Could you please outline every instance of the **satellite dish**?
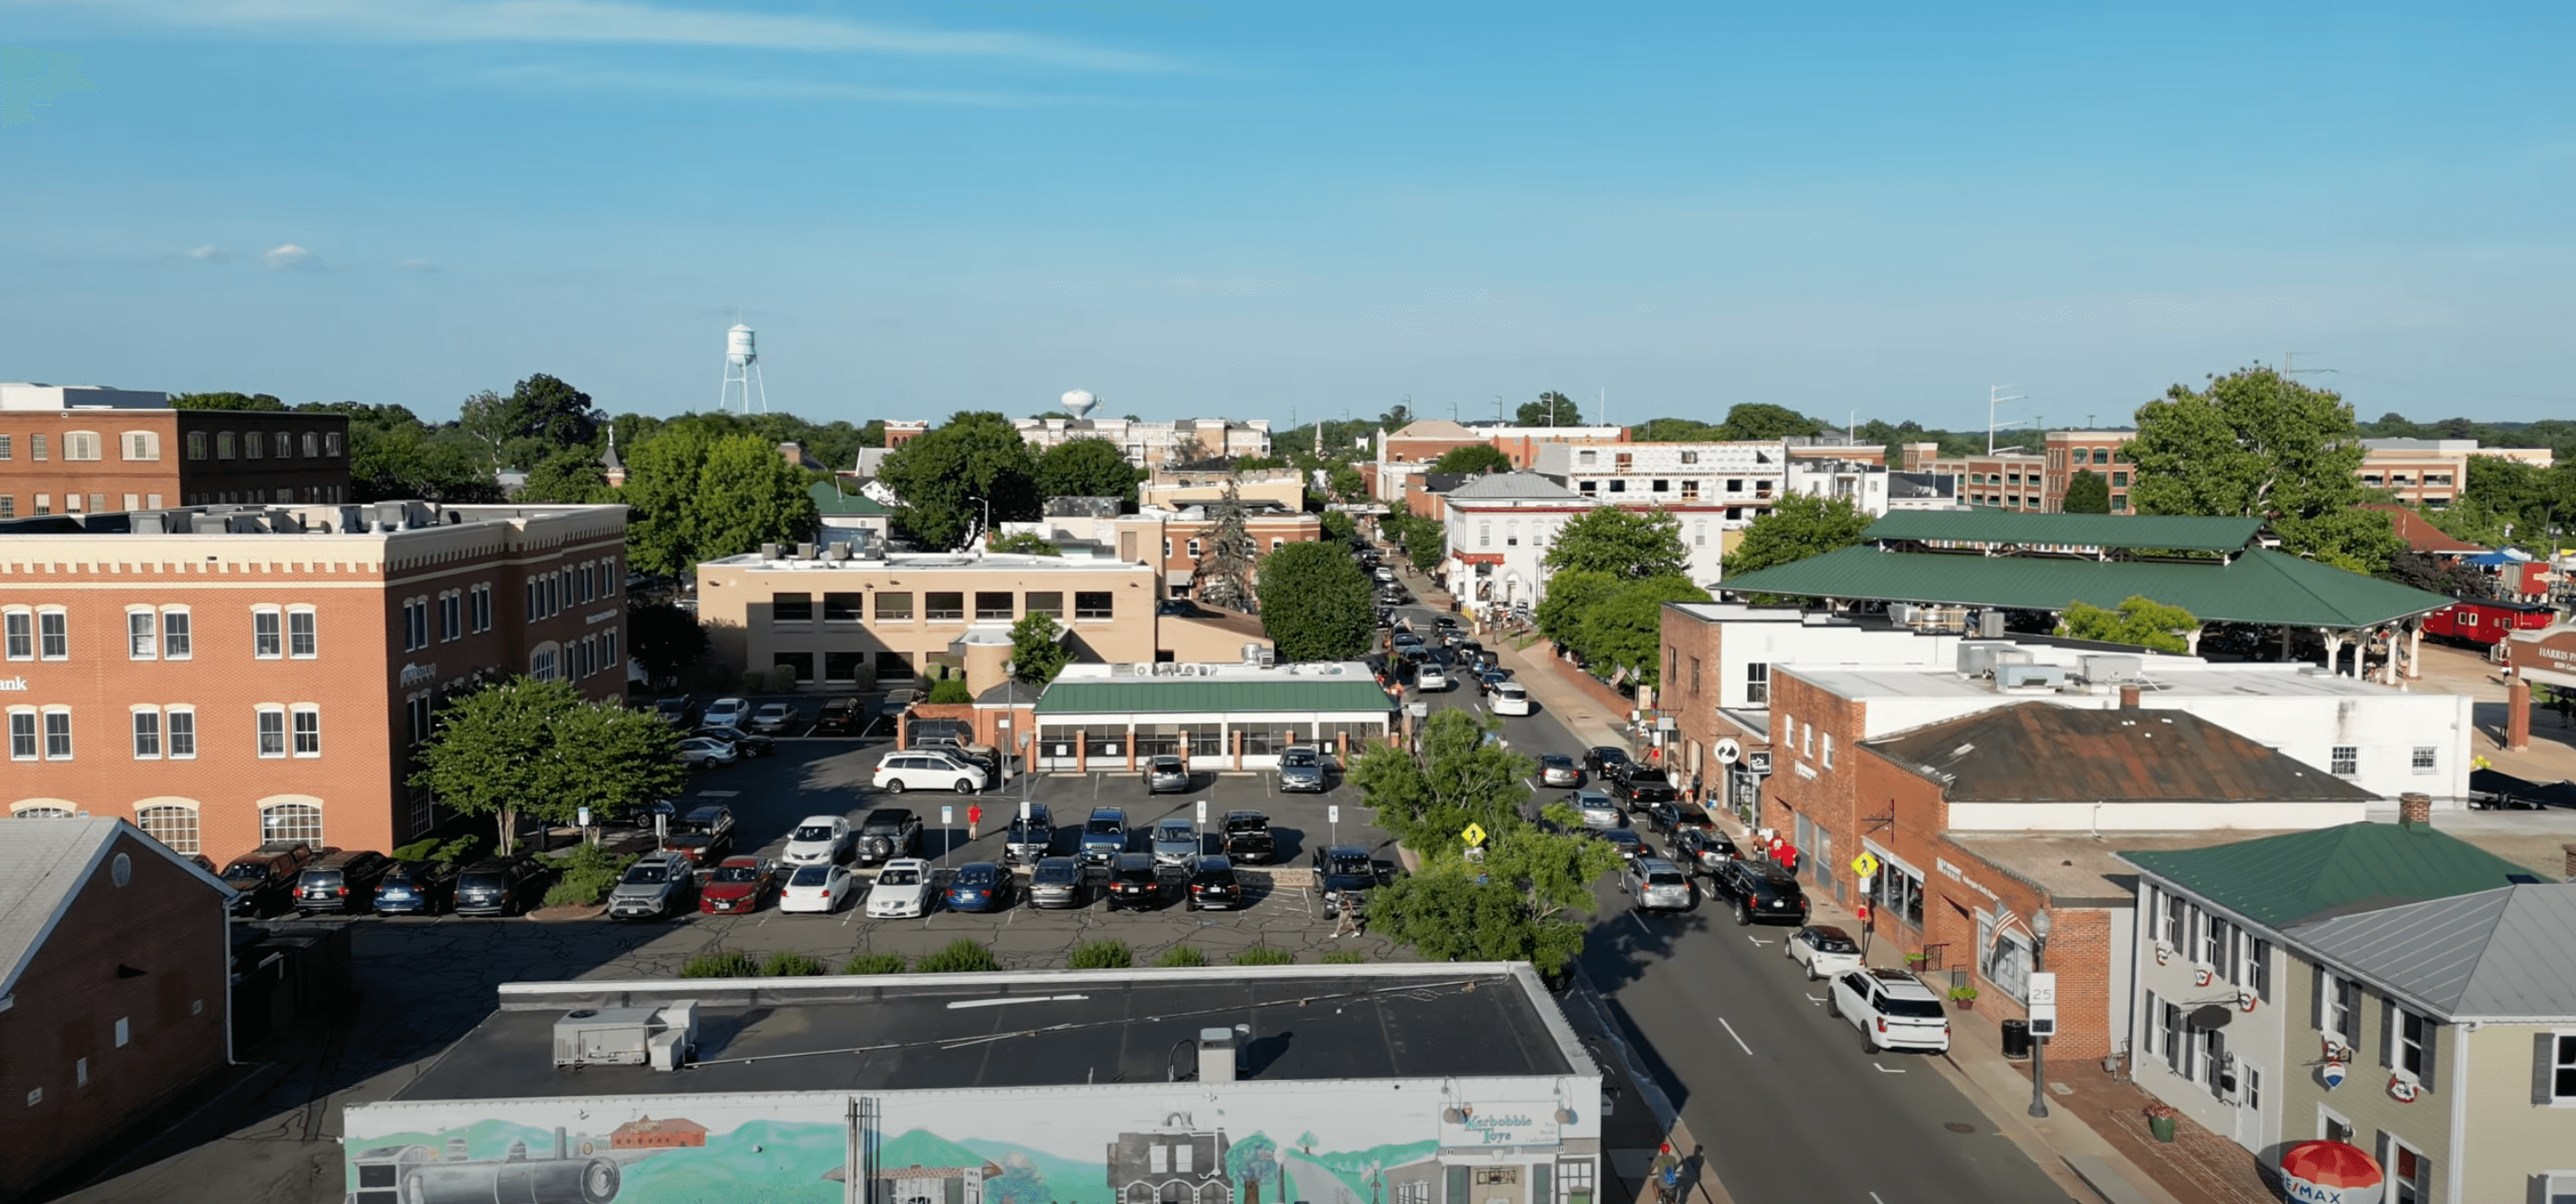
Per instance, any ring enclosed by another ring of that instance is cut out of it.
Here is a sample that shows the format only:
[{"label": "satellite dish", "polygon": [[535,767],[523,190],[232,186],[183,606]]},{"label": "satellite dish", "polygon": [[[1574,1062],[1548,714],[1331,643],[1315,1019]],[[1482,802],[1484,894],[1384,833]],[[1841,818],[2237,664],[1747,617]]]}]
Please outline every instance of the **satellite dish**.
[{"label": "satellite dish", "polygon": [[2204,1029],[2218,1029],[2226,1027],[2232,1020],[2235,1014],[2234,1009],[2215,1004],[2197,1007],[2190,1013],[2189,1022],[2193,1027]]}]

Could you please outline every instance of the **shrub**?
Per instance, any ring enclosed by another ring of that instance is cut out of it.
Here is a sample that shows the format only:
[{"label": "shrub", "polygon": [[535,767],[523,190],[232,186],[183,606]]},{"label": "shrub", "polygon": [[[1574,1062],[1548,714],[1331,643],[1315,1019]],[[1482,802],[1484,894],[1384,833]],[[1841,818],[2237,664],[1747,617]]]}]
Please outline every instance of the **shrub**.
[{"label": "shrub", "polygon": [[1068,968],[1077,970],[1130,968],[1134,965],[1133,951],[1125,942],[1113,939],[1086,943],[1075,948],[1068,961]]},{"label": "shrub", "polygon": [[929,704],[965,704],[974,702],[974,697],[964,680],[955,678],[948,678],[940,681],[932,689],[927,699]]},{"label": "shrub", "polygon": [[969,939],[961,938],[940,950],[922,957],[915,963],[914,970],[919,973],[958,973],[999,971],[1002,967],[989,948]]},{"label": "shrub", "polygon": [[828,966],[819,959],[800,953],[789,951],[778,951],[770,955],[760,967],[760,977],[773,977],[819,976],[828,973]]},{"label": "shrub", "polygon": [[1346,949],[1326,952],[1319,961],[1324,964],[1363,964],[1367,959],[1361,951]]},{"label": "shrub", "polygon": [[758,973],[759,967],[748,954],[735,950],[718,950],[690,958],[680,971],[680,978],[695,978],[751,977]]},{"label": "shrub", "polygon": [[559,878],[545,896],[545,906],[584,905],[597,904],[604,899],[626,867],[636,859],[636,855],[622,855],[598,845],[581,844],[562,854],[550,856],[545,859],[558,870]]},{"label": "shrub", "polygon": [[396,848],[390,855],[392,860],[438,863],[462,863],[470,860],[481,846],[482,836],[468,834],[449,839],[431,837]]},{"label": "shrub", "polygon": [[1153,964],[1159,968],[1193,968],[1206,966],[1208,962],[1204,954],[1194,946],[1175,946],[1158,957]]},{"label": "shrub", "polygon": [[1236,954],[1231,960],[1236,966],[1263,966],[1293,964],[1295,960],[1293,952],[1265,945],[1255,945]]},{"label": "shrub", "polygon": [[844,965],[842,973],[846,975],[872,975],[899,974],[905,972],[908,962],[903,955],[892,953],[862,953],[853,957]]}]

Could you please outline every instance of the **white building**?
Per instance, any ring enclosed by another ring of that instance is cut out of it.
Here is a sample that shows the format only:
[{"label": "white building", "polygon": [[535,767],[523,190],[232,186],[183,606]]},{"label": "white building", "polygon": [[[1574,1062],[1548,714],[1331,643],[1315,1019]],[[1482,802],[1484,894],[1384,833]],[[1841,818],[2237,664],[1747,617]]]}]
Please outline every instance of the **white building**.
[{"label": "white building", "polygon": [[1676,512],[1707,513],[1739,527],[1762,514],[1783,494],[1789,454],[1785,443],[1774,441],[1615,444],[1594,446],[1555,443],[1539,446],[1533,471],[1595,502],[1633,508],[1659,505]]},{"label": "white building", "polygon": [[1554,536],[1567,523],[1598,504],[1534,473],[1515,472],[1481,475],[1441,495],[1446,517],[1446,556],[1440,570],[1451,592],[1472,612],[1524,601],[1534,606],[1543,593],[1543,561]]},{"label": "white building", "polygon": [[1788,461],[1783,491],[1790,495],[1849,500],[1863,513],[1873,517],[1883,516],[1892,508],[1891,475],[1884,465],[1845,459],[1797,456]]},{"label": "white building", "polygon": [[1101,439],[1119,447],[1130,463],[1143,468],[1220,458],[1265,457],[1272,451],[1269,419],[1182,419],[1165,421],[1106,418],[1047,417],[1012,420],[1030,447],[1040,452],[1070,441],[1087,438]]}]

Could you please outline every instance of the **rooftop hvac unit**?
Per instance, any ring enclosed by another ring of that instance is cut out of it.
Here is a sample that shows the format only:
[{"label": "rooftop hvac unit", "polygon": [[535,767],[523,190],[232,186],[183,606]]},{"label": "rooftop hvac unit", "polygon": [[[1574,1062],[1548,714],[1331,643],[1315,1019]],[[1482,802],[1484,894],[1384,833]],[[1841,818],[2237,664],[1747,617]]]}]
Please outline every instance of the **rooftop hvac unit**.
[{"label": "rooftop hvac unit", "polygon": [[567,1013],[554,1025],[553,1056],[555,1066],[620,1065],[650,1065],[658,1070],[675,1070],[686,1063],[698,1037],[697,1001],[684,999],[661,1007],[581,1009]]},{"label": "rooftop hvac unit", "polygon": [[1276,662],[1274,650],[1268,647],[1262,647],[1259,652],[1257,662],[1260,668],[1267,669],[1273,668]]},{"label": "rooftop hvac unit", "polygon": [[2066,672],[2064,666],[2032,664],[1997,664],[1993,672],[1999,689],[2053,689],[2066,684]]},{"label": "rooftop hvac unit", "polygon": [[2006,635],[2005,612],[2000,609],[1990,608],[1975,613],[1972,629],[1973,634],[1986,638],[2000,638]]},{"label": "rooftop hvac unit", "polygon": [[764,542],[759,547],[760,558],[765,561],[779,560],[781,548],[778,543],[770,542]]},{"label": "rooftop hvac unit", "polygon": [[1887,617],[1892,624],[1900,626],[1911,625],[1916,607],[1909,603],[1889,603],[1886,609]]},{"label": "rooftop hvac unit", "polygon": [[833,562],[845,562],[850,559],[850,545],[846,543],[834,543],[829,546],[826,552],[826,558]]},{"label": "rooftop hvac unit", "polygon": [[2143,661],[2141,657],[2121,654],[2086,655],[2079,658],[2084,679],[2095,684],[2135,682],[2143,676]]},{"label": "rooftop hvac unit", "polygon": [[1958,647],[1957,671],[1963,676],[1974,678],[1990,677],[1999,665],[2010,663],[2028,663],[2033,659],[2030,651],[2010,643],[1986,641],[1962,641]]},{"label": "rooftop hvac unit", "polygon": [[797,546],[797,559],[810,561],[816,559],[816,545],[810,542],[799,542]]},{"label": "rooftop hvac unit", "polygon": [[1265,650],[1264,646],[1258,643],[1246,643],[1241,646],[1242,661],[1247,665],[1264,663],[1263,654]]}]

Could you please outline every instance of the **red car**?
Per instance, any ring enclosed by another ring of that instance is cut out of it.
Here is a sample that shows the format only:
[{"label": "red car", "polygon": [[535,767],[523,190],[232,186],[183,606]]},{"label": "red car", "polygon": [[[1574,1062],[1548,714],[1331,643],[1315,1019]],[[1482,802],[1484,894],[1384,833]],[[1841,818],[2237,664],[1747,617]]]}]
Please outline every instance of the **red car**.
[{"label": "red car", "polygon": [[755,911],[776,895],[780,885],[775,866],[764,858],[745,856],[724,859],[700,891],[699,910],[706,914],[741,914]]}]

